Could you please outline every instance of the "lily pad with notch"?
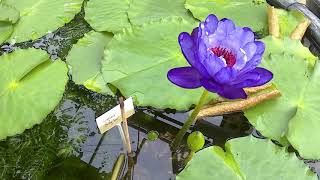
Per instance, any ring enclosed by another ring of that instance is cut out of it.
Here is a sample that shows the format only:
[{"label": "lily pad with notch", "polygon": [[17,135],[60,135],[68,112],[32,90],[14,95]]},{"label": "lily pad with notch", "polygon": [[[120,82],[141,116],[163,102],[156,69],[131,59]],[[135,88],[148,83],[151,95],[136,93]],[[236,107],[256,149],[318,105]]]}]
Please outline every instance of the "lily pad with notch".
[{"label": "lily pad with notch", "polygon": [[66,65],[62,60],[51,61],[48,54],[42,50],[32,49],[28,49],[26,50],[17,50],[12,53],[0,56],[0,73],[3,74],[0,78],[0,139],[4,139],[8,136],[12,136],[21,133],[26,129],[30,128],[36,124],[38,124],[56,107],[63,95],[68,78],[67,73],[68,70]]}]

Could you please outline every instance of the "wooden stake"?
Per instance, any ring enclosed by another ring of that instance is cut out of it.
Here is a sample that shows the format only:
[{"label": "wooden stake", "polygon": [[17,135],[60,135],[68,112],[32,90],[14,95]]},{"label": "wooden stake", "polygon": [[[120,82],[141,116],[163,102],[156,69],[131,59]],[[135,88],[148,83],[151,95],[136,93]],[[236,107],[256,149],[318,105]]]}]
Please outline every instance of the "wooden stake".
[{"label": "wooden stake", "polygon": [[293,40],[301,40],[303,37],[306,31],[310,24],[311,23],[309,19],[307,19],[305,20],[299,24],[297,26],[293,32],[291,34],[290,38]]},{"label": "wooden stake", "polygon": [[124,103],[123,97],[121,97],[119,98],[121,113],[122,119],[123,123],[122,121],[122,126],[125,136],[127,148],[128,154],[130,154],[132,152],[131,143],[128,127],[126,116],[125,114]]},{"label": "wooden stake", "polygon": [[265,101],[273,98],[278,97],[282,94],[277,90],[273,90],[273,91],[263,94],[258,95],[242,100],[225,102],[214,105],[214,106],[201,109],[197,117],[197,118],[201,118],[205,117],[212,116],[220,115],[228,113],[235,112],[247,109]]},{"label": "wooden stake", "polygon": [[280,32],[279,21],[278,16],[276,10],[273,6],[268,6],[268,18],[269,30],[269,34],[273,36],[274,37],[278,37],[276,38],[280,37]]}]

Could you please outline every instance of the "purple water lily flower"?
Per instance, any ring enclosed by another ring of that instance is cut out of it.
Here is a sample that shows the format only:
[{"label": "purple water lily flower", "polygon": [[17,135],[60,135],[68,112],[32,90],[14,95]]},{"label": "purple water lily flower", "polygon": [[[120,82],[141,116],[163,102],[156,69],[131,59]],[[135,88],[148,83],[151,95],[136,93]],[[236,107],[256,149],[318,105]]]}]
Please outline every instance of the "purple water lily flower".
[{"label": "purple water lily flower", "polygon": [[192,67],[182,67],[171,69],[168,73],[168,79],[173,83],[183,88],[191,89],[198,88],[202,86],[207,90],[218,94],[223,97],[230,99],[246,98],[247,96],[243,89],[246,87],[253,87],[262,85],[270,81],[274,75],[271,72],[263,68],[257,67],[260,63],[265,50],[265,46],[263,42],[254,40],[254,34],[250,28],[246,27],[236,27],[234,23],[228,19],[222,19],[219,21],[216,16],[211,14],[207,17],[205,21],[200,23],[199,27],[195,28],[191,35],[186,32],[182,32],[179,36],[179,43],[184,56]]}]

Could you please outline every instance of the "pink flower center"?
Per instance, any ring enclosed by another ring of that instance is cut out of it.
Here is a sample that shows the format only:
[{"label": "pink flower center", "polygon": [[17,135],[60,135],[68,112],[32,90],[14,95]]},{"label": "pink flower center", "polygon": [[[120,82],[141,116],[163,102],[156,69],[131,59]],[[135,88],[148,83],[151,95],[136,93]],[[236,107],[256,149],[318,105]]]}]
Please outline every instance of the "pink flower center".
[{"label": "pink flower center", "polygon": [[223,57],[225,60],[228,67],[232,67],[236,62],[236,58],[234,54],[233,55],[232,51],[228,50],[229,49],[218,47],[214,47],[216,48],[211,48],[211,50],[215,55],[219,57]]}]

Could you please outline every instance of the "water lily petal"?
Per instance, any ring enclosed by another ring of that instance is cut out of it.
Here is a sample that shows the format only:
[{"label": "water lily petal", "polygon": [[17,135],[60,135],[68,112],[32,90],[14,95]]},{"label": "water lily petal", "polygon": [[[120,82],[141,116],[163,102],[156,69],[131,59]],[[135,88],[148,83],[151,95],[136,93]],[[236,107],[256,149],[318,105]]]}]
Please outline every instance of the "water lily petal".
[{"label": "water lily petal", "polygon": [[195,44],[197,44],[198,40],[198,38],[199,32],[198,34],[199,30],[199,27],[195,27],[197,28],[194,28],[191,34],[191,36]]},{"label": "water lily petal", "polygon": [[215,15],[211,14],[206,18],[204,25],[206,34],[207,35],[213,34],[216,30],[217,29],[219,20],[218,19]]},{"label": "water lily petal", "polygon": [[201,79],[202,86],[207,90],[211,92],[214,92],[225,98],[232,99],[243,99],[247,98],[247,96],[243,89],[239,88],[237,88],[230,86],[223,86],[216,82],[212,80],[204,79],[202,81]]},{"label": "water lily petal", "polygon": [[212,77],[223,68],[227,66],[226,62],[221,58],[218,57],[212,53],[211,53],[208,58],[205,59],[203,63],[203,65],[206,69],[210,76],[212,76]]},{"label": "water lily petal", "polygon": [[185,32],[181,32],[178,38],[181,49],[182,52],[186,59],[192,67],[193,66],[198,62],[196,62],[195,53],[195,45],[193,40],[189,33]]},{"label": "water lily petal", "polygon": [[260,41],[256,41],[254,42],[257,48],[255,54],[263,54],[265,50],[265,44],[262,42]]},{"label": "water lily petal", "polygon": [[241,47],[242,47],[247,44],[247,43],[255,41],[254,40],[254,34],[252,30],[248,27],[246,27],[242,28],[243,32],[241,34]]},{"label": "water lily petal", "polygon": [[235,26],[234,22],[232,20],[225,18],[224,18],[219,21],[217,30],[222,31],[224,31],[227,35],[231,34],[231,32],[235,30],[236,27]]},{"label": "water lily petal", "polygon": [[240,88],[249,87],[253,87],[260,86],[267,83],[268,82],[273,78],[273,76],[272,72],[268,71],[269,70],[262,68],[258,67],[253,70],[245,74],[240,77],[238,77],[242,79],[238,81],[243,81],[234,85],[234,87]]},{"label": "water lily petal", "polygon": [[218,72],[215,74],[214,79],[217,82],[221,84],[228,84],[232,82],[236,74],[236,70],[232,68],[228,67],[224,67],[226,68],[223,68]]},{"label": "water lily petal", "polygon": [[201,76],[195,68],[191,67],[180,67],[178,68],[170,69],[167,75],[168,79],[174,84],[183,88],[192,89],[196,88],[201,87],[201,81],[200,83]]},{"label": "water lily petal", "polygon": [[248,60],[252,60],[251,59],[256,53],[257,48],[256,43],[252,42],[247,43],[245,46],[244,45],[242,49],[243,49],[245,53]]}]

